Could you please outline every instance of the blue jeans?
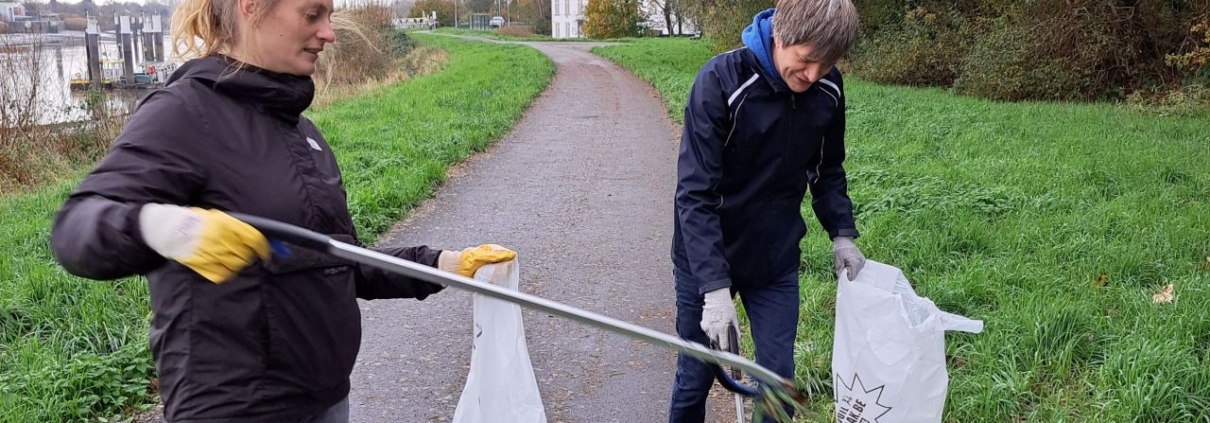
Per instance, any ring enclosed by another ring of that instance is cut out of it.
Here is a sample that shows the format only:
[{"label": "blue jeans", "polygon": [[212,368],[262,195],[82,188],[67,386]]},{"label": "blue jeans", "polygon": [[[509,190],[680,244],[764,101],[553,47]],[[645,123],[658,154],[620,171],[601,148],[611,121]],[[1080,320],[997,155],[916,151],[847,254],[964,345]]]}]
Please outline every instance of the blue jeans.
[{"label": "blue jeans", "polygon": [[[799,297],[798,274],[794,273],[760,287],[733,287],[732,293],[739,295],[750,323],[756,363],[786,378],[792,378],[794,371],[793,355],[799,312]],[[669,415],[669,423],[702,423],[705,419],[707,395],[714,382],[714,374],[707,364],[695,358],[681,354],[677,361],[677,368],[672,388]],[[706,336],[700,325],[705,295],[698,293],[699,283],[684,271],[677,269],[674,273],[676,296],[676,327],[679,337],[709,346]],[[766,417],[765,422],[773,422]]]}]

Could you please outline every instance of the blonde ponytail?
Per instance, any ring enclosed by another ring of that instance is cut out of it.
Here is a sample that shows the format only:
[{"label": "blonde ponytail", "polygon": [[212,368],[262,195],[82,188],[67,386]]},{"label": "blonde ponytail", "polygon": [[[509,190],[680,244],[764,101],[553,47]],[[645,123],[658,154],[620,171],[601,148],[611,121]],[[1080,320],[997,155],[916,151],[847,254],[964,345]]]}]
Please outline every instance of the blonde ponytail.
[{"label": "blonde ponytail", "polygon": [[[185,0],[174,12],[171,19],[172,29],[173,52],[179,59],[187,59],[193,57],[202,57],[217,53],[229,53],[239,33],[238,20],[238,0]],[[260,6],[270,2],[261,1]]]}]

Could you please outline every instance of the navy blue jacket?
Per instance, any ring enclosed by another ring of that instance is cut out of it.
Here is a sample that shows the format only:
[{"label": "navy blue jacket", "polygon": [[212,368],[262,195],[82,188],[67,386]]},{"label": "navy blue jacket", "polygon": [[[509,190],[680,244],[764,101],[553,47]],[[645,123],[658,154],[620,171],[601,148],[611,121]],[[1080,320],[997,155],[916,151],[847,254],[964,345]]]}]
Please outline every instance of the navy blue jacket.
[{"label": "navy blue jacket", "polygon": [[683,130],[679,151],[672,257],[674,265],[698,281],[702,293],[729,286],[757,286],[797,272],[801,254],[799,243],[807,231],[801,210],[806,190],[810,188],[814,213],[830,237],[857,237],[844,168],[845,107],[841,75],[835,68],[805,92],[795,93],[786,88],[779,75],[769,75],[751,48],[745,47],[715,56],[700,69],[686,103]]}]

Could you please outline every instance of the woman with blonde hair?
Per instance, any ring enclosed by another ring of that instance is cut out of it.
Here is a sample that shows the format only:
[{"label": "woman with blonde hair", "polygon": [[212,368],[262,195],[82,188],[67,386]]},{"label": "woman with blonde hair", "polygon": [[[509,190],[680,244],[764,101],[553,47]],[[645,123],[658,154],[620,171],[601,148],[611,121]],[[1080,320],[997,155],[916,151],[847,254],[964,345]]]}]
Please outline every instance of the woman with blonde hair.
[{"label": "woman with blonde hair", "polygon": [[[149,336],[168,422],[347,422],[349,379],[361,341],[360,312],[356,298],[424,298],[441,290],[440,286],[298,249],[275,248],[260,232],[227,214],[237,212],[274,219],[355,243],[357,239],[336,159],[317,127],[301,114],[313,101],[315,63],[326,45],[334,42],[331,0],[186,0],[173,15],[173,36],[179,52],[196,56],[175,71],[165,87],[144,98],[104,159],[82,181],[55,216],[50,242],[55,257],[69,273],[101,281],[145,274],[153,313]],[[492,243],[457,251],[442,251],[422,246],[381,249],[384,253],[470,277],[481,265],[513,259],[516,254]]]}]

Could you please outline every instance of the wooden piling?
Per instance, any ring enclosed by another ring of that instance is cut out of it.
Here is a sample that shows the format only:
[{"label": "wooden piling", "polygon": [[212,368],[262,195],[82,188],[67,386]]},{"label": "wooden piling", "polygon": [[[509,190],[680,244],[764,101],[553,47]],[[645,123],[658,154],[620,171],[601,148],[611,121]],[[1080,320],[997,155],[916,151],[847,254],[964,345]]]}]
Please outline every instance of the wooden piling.
[{"label": "wooden piling", "polygon": [[95,17],[88,17],[85,33],[86,55],[88,75],[89,81],[92,88],[99,88],[102,82],[103,76],[101,69],[99,41],[100,39],[100,31]]},{"label": "wooden piling", "polygon": [[134,72],[134,59],[133,30],[130,16],[118,16],[119,23],[118,28],[122,52],[124,76],[123,75],[124,84],[132,85],[135,83]]}]

